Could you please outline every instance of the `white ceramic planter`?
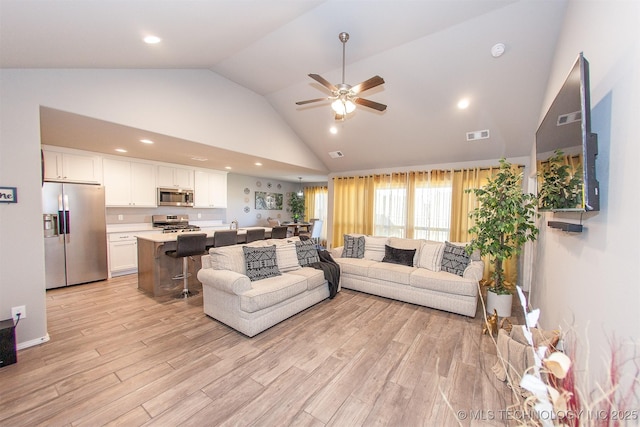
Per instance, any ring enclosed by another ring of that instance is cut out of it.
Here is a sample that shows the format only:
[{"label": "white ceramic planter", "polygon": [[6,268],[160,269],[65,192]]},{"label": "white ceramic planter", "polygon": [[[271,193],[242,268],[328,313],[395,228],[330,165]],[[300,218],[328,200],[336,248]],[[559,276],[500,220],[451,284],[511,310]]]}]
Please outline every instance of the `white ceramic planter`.
[{"label": "white ceramic planter", "polygon": [[488,290],[487,295],[486,309],[488,314],[493,314],[495,308],[499,317],[511,317],[512,304],[513,294],[500,295]]}]

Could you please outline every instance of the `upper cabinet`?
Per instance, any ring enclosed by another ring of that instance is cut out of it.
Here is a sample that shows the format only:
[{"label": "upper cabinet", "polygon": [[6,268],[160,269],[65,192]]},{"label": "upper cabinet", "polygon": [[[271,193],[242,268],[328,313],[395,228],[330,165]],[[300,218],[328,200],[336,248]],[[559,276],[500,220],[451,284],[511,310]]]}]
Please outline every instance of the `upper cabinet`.
[{"label": "upper cabinet", "polygon": [[106,206],[150,207],[156,207],[156,166],[152,164],[111,159],[103,159]]},{"label": "upper cabinet", "polygon": [[43,148],[44,166],[44,181],[70,182],[87,183],[102,183],[101,157],[88,154],[81,154],[52,150],[48,148]]},{"label": "upper cabinet", "polygon": [[190,189],[194,189],[194,170],[192,169],[183,168],[167,166],[158,166],[158,187],[171,188]]},{"label": "upper cabinet", "polygon": [[194,202],[194,207],[205,208],[227,208],[227,176],[226,172],[208,171],[195,170],[195,177]]}]

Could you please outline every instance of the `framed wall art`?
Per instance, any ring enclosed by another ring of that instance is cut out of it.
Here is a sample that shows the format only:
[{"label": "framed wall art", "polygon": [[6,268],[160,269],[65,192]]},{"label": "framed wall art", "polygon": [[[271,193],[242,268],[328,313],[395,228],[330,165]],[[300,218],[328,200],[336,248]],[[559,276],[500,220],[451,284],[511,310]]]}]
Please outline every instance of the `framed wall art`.
[{"label": "framed wall art", "polygon": [[260,192],[256,191],[255,194],[255,210],[283,210],[283,194],[281,193]]}]

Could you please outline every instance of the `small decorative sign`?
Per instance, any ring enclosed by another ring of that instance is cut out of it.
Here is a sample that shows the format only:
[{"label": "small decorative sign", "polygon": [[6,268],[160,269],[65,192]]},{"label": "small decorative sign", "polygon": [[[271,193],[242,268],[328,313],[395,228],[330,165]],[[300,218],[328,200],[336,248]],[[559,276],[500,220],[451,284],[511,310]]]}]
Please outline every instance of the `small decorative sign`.
[{"label": "small decorative sign", "polygon": [[0,203],[17,203],[17,188],[15,187],[0,187]]}]

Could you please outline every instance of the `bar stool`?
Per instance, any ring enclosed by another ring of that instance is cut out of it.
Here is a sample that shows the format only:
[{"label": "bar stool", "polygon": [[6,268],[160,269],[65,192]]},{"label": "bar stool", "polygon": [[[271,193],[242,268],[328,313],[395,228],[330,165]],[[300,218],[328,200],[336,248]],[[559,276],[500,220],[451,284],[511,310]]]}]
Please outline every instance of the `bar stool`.
[{"label": "bar stool", "polygon": [[182,274],[173,277],[172,279],[176,280],[183,279],[183,290],[178,296],[178,298],[187,298],[196,294],[198,292],[191,292],[188,288],[188,279],[191,274],[188,271],[188,258],[192,258],[195,255],[201,255],[206,254],[206,241],[207,235],[204,233],[199,233],[195,234],[178,234],[176,250],[166,251],[165,254],[174,258],[183,258],[183,265]]},{"label": "bar stool", "polygon": [[287,231],[288,227],[286,226],[276,226],[272,228],[271,238],[274,239],[279,239],[286,238],[287,236]]},{"label": "bar stool", "polygon": [[265,238],[265,231],[262,227],[258,229],[248,229],[246,232],[246,243],[248,243],[259,240],[264,240]]},{"label": "bar stool", "polygon": [[216,230],[214,233],[214,247],[221,247],[225,246],[234,245],[238,243],[237,228],[232,230]]}]

